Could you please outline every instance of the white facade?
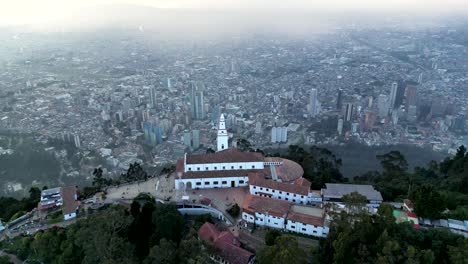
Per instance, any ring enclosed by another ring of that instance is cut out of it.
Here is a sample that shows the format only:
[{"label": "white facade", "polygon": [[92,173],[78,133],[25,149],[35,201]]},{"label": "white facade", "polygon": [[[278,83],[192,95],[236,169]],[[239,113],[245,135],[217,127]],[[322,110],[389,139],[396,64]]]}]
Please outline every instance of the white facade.
[{"label": "white facade", "polygon": [[310,224],[306,224],[298,222],[294,222],[294,221],[288,219],[287,222],[286,226],[286,230],[298,233],[320,237],[324,237],[328,236],[329,228],[325,226],[315,226]]},{"label": "white facade", "polygon": [[284,229],[285,227],[285,218],[283,217],[278,217],[270,215],[266,215],[261,213],[256,212],[254,216],[248,213],[244,212],[242,214],[242,219],[250,223],[254,223],[258,225],[271,227],[273,228]]},{"label": "white facade", "polygon": [[68,214],[64,214],[64,219],[65,221],[76,217],[76,212],[75,212]]},{"label": "white facade", "polygon": [[231,177],[206,178],[184,179],[175,179],[175,190],[198,189],[221,188],[241,187],[248,186],[248,178],[246,174],[245,176]]},{"label": "white facade", "polygon": [[271,141],[272,143],[283,142],[287,142],[287,127],[273,127],[272,130]]},{"label": "white facade", "polygon": [[252,185],[249,186],[250,192],[253,195],[267,197],[281,200],[285,200],[293,203],[300,204],[306,204],[310,201],[307,195],[297,194],[268,188]]},{"label": "white facade", "polygon": [[217,138],[217,151],[221,151],[227,149],[228,147],[228,135],[225,124],[225,119],[223,114],[222,113],[220,117],[219,124]]},{"label": "white facade", "polygon": [[216,163],[194,164],[185,164],[184,168],[184,172],[188,172],[193,171],[193,172],[204,171],[214,171],[237,170],[245,170],[260,169],[264,169],[264,163],[262,162],[238,162],[236,163]]},{"label": "white facade", "polygon": [[284,217],[277,217],[256,212],[255,215],[250,214],[242,211],[242,219],[247,222],[256,224],[260,226],[267,226],[273,228],[281,229],[293,232],[319,237],[326,237],[329,232],[329,227],[325,226],[316,226],[309,224],[302,223],[289,220],[286,221]]}]

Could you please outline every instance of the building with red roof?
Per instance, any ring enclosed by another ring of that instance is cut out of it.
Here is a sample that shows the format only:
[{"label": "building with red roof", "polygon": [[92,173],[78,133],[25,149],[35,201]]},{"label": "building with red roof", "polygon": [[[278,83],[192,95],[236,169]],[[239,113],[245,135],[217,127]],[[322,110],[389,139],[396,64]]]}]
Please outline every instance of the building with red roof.
[{"label": "building with red roof", "polygon": [[229,231],[220,231],[217,227],[210,223],[207,222],[201,226],[198,232],[199,238],[209,243],[219,250],[219,256],[210,256],[213,260],[220,263],[243,264],[253,264],[255,260],[255,255],[252,253],[242,248],[239,240]]}]

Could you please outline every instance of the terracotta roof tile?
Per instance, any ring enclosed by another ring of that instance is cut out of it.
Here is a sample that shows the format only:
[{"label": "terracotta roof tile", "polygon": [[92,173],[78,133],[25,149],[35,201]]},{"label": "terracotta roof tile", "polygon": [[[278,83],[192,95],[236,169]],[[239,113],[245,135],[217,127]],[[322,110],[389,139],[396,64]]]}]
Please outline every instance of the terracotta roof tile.
[{"label": "terracotta roof tile", "polygon": [[[265,179],[264,175],[260,173],[249,173],[249,184],[252,185],[263,187],[276,190],[303,195],[306,196],[308,195],[310,188],[310,182],[305,179],[298,184],[288,183],[277,182],[269,179]],[[296,183],[297,181],[293,182]]]},{"label": "terracotta roof tile", "polygon": [[220,232],[217,227],[212,224],[207,222],[199,229],[198,234],[200,238],[212,244],[220,250],[220,255],[226,260],[230,263],[235,264],[247,264],[253,258],[254,254],[240,247],[240,242],[230,231],[226,231]]},{"label": "terracotta roof tile", "polygon": [[316,226],[323,226],[324,224],[324,218],[322,217],[318,217],[304,214],[296,212],[289,212],[287,219],[295,222],[299,222],[304,224],[308,224]]},{"label": "terracotta roof tile", "polygon": [[264,157],[261,153],[253,152],[243,152],[235,148],[231,148],[229,149],[209,154],[203,154],[187,155],[186,160],[186,164],[197,164],[216,163],[239,162],[260,162],[264,161]]},{"label": "terracotta roof tile", "polygon": [[279,217],[285,217],[289,210],[291,205],[288,201],[278,200],[247,194],[242,205],[242,210],[250,214],[254,214],[256,212],[272,215]]}]

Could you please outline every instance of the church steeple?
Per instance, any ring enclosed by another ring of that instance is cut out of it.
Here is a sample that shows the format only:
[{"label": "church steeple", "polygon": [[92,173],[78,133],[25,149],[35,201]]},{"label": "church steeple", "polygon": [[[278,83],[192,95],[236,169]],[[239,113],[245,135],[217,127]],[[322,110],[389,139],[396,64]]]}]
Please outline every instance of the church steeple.
[{"label": "church steeple", "polygon": [[228,136],[225,124],[225,119],[223,114],[221,114],[219,121],[217,137],[217,151],[221,151],[224,150],[228,148]]}]

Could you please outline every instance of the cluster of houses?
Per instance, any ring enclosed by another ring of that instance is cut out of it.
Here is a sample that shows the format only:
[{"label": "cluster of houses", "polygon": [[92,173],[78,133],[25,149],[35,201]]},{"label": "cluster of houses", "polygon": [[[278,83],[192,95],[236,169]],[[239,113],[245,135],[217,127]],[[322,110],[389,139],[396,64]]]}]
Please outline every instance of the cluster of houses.
[{"label": "cluster of houses", "polygon": [[64,220],[68,220],[76,217],[76,214],[79,206],[79,202],[77,198],[77,188],[74,186],[67,187],[60,187],[42,190],[41,194],[41,198],[38,206],[38,210],[41,214],[45,216],[50,212],[59,210],[61,209],[63,214]]}]

